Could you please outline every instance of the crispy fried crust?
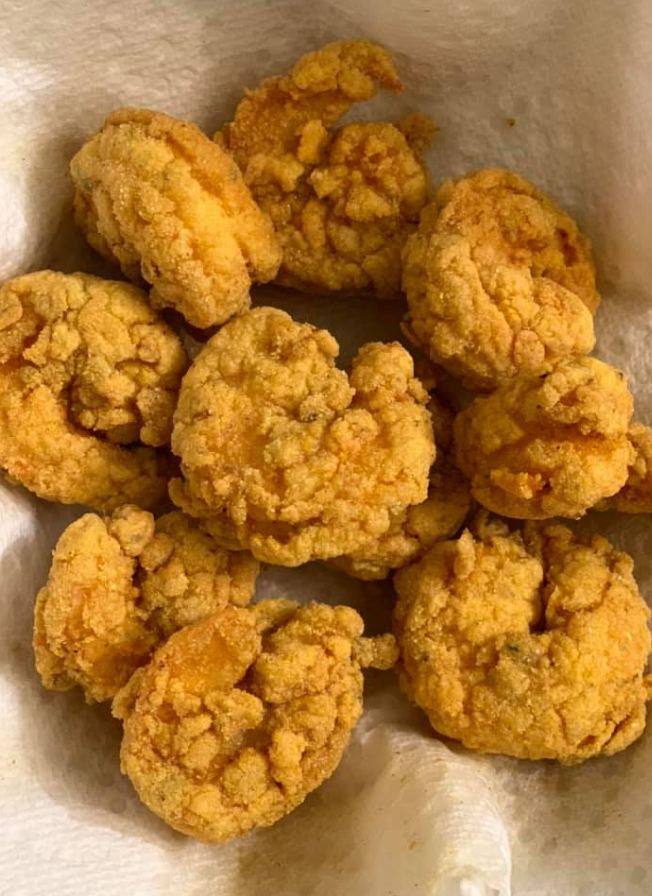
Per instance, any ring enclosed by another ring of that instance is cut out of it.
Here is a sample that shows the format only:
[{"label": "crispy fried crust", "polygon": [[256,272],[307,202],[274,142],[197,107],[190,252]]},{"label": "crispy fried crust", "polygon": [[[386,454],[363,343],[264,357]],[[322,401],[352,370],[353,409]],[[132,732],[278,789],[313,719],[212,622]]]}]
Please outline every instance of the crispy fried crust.
[{"label": "crispy fried crust", "polygon": [[429,403],[437,449],[437,458],[430,472],[428,495],[423,503],[406,508],[394,517],[388,531],[382,537],[370,540],[368,544],[351,554],[330,561],[330,565],[362,580],[376,580],[386,578],[392,570],[405,566],[424,554],[436,542],[453,536],[458,532],[470,510],[471,500],[469,480],[452,464],[450,457],[453,415],[436,397],[432,396]]},{"label": "crispy fried crust", "polygon": [[114,714],[125,721],[120,763],[145,804],[176,830],[206,842],[224,841],[260,826],[269,826],[294,809],[335,770],[362,710],[362,664],[386,668],[396,660],[396,646],[392,638],[362,639],[362,620],[352,608],[311,604],[301,607],[287,600],[263,601],[249,609],[228,608],[175,634],[114,701]]},{"label": "crispy fried crust", "polygon": [[401,655],[399,680],[407,695],[424,709],[437,732],[460,741],[470,749],[532,759],[555,759],[567,765],[601,754],[610,755],[626,748],[643,733],[650,682],[644,674],[651,641],[647,626],[649,612],[632,576],[633,561],[598,536],[584,543],[561,525],[526,524],[523,532],[510,532],[503,523],[481,521],[473,533],[467,529],[458,540],[437,544],[421,561],[400,571],[395,579],[398,596],[395,617]]},{"label": "crispy fried crust", "polygon": [[633,450],[633,455],[631,459],[626,482],[622,488],[613,496],[604,500],[597,505],[597,510],[614,510],[625,513],[652,513],[652,429],[640,423],[632,423],[628,432],[628,438]]},{"label": "crispy fried crust", "polygon": [[66,503],[79,503],[109,511],[127,501],[154,508],[165,496],[170,462],[149,448],[120,445],[139,442],[159,447],[169,442],[174,404],[188,360],[178,337],[150,308],[143,293],[133,286],[86,275],[42,271],[15,278],[0,287],[0,467],[13,479],[45,499]]},{"label": "crispy fried crust", "polygon": [[283,249],[283,261],[276,281],[306,291],[368,293],[391,298],[400,294],[400,254],[407,235],[416,227],[418,215],[427,198],[427,175],[417,152],[429,141],[433,126],[418,115],[396,126],[386,123],[354,123],[332,131],[334,124],[353,104],[373,97],[377,85],[396,92],[402,88],[390,57],[384,49],[367,41],[335,42],[301,58],[287,75],[267,79],[239,103],[234,119],[215,138],[233,154],[256,200],[272,218]]},{"label": "crispy fried crust", "polygon": [[128,504],[105,519],[89,513],[71,524],[59,538],[46,586],[37,595],[34,624],[35,665],[45,687],[59,691],[81,686],[88,702],[110,699],[129,679],[136,669],[147,662],[153,650],[175,631],[215,612],[229,603],[243,605],[252,598],[259,564],[246,552],[232,554],[216,545],[190,518],[177,511],[159,518]]},{"label": "crispy fried crust", "polygon": [[403,254],[403,285],[410,306],[405,331],[435,361],[463,380],[468,387],[488,392],[517,374],[537,374],[549,370],[561,358],[590,353],[595,343],[592,314],[598,303],[590,245],[572,220],[533,185],[509,171],[484,170],[444,184],[435,201],[422,212],[419,230],[407,241]]},{"label": "crispy fried crust", "polygon": [[509,517],[539,519],[555,516],[578,518],[603,499],[617,493],[626,481],[634,453],[627,436],[634,403],[623,373],[593,358],[582,358],[559,362],[552,372],[540,377],[518,376],[488,397],[477,399],[457,417],[454,426],[456,464],[470,478],[472,494],[486,508]]},{"label": "crispy fried crust", "polygon": [[171,482],[171,497],[183,510],[199,518],[222,543],[247,547],[261,560],[289,566],[345,554],[389,529],[394,514],[426,498],[429,467],[435,456],[432,428],[426,408],[427,394],[413,374],[412,359],[398,344],[369,344],[360,349],[349,375],[333,366],[339,348],[330,333],[292,320],[286,313],[270,308],[257,308],[225,326],[204,348],[185,377],[175,418],[172,448],[180,459],[183,479]]},{"label": "crispy fried crust", "polygon": [[270,221],[257,207],[233,160],[192,124],[143,109],[118,109],[107,118],[99,132],[84,145],[70,163],[75,189],[76,219],[92,246],[104,256],[118,263],[127,277],[138,282],[142,279],[153,286],[150,298],[155,306],[176,308],[193,326],[206,327],[218,324],[249,307],[249,287],[252,282],[265,282],[273,278],[280,262],[280,249]]}]

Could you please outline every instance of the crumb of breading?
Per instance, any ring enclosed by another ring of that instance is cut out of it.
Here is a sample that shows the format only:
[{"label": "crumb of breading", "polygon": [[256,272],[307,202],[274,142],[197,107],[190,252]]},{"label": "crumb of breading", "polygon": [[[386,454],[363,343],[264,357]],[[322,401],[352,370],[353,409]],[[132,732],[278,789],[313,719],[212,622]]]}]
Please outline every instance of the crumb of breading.
[{"label": "crumb of breading", "polygon": [[436,542],[453,536],[459,530],[470,510],[471,501],[469,481],[451,462],[449,455],[452,443],[452,430],[453,414],[435,396],[431,396],[429,404],[437,449],[437,458],[430,472],[430,483],[426,500],[420,504],[408,507],[394,517],[388,531],[379,538],[371,540],[368,544],[349,555],[336,558],[328,563],[354,577],[366,580],[386,579],[391,570],[400,568],[420,557]]},{"label": "crumb of breading", "polygon": [[472,495],[486,508],[509,517],[539,519],[555,516],[578,518],[600,501],[617,493],[625,483],[634,452],[627,436],[633,410],[633,402],[624,374],[592,357],[563,360],[549,373],[539,377],[518,376],[487,397],[477,399],[455,419],[455,463],[470,478]]},{"label": "crumb of breading", "polygon": [[127,277],[139,283],[141,279],[153,286],[150,298],[155,306],[176,308],[192,325],[209,328],[250,307],[249,288],[252,282],[265,282],[274,278],[280,262],[281,251],[269,218],[258,208],[232,159],[193,125],[153,111],[127,108],[114,111],[105,121],[100,131],[84,145],[71,162],[77,222],[93,247],[105,257],[118,263]]},{"label": "crumb of breading", "polygon": [[652,429],[640,423],[632,423],[628,431],[628,437],[633,449],[633,455],[631,459],[626,482],[622,488],[613,496],[604,500],[597,505],[597,510],[613,510],[626,513],[652,513]]},{"label": "crumb of breading", "polygon": [[388,52],[369,41],[334,42],[299,59],[288,75],[269,78],[240,102],[233,120],[215,138],[233,154],[257,202],[272,218],[284,252],[276,282],[306,291],[364,293],[392,299],[400,294],[400,254],[407,235],[417,226],[419,212],[427,200],[427,175],[419,154],[431,139],[433,126],[422,116],[414,115],[400,123],[352,123],[334,130],[335,123],[353,104],[373,97],[377,85],[396,92],[402,88]]},{"label": "crumb of breading", "polygon": [[563,526],[526,523],[523,530],[511,532],[503,522],[479,522],[474,531],[466,530],[458,540],[439,543],[419,562],[398,572],[395,578],[398,600],[395,613],[395,626],[401,654],[399,679],[406,694],[426,712],[433,727],[441,734],[459,740],[470,749],[532,759],[554,759],[572,765],[597,755],[611,755],[626,748],[644,732],[647,701],[651,691],[650,678],[644,675],[651,644],[647,624],[650,613],[634,581],[632,558],[617,551],[601,536],[583,542]]},{"label": "crumb of breading", "polygon": [[363,621],[353,609],[315,604],[300,606],[287,600],[263,601],[247,609],[228,607],[208,618],[175,634],[115,699],[112,711],[125,722],[120,764],[146,805],[177,831],[207,842],[225,841],[256,827],[269,826],[294,809],[335,770],[362,710],[362,664],[386,668],[397,658],[394,638],[362,639]]},{"label": "crumb of breading", "polygon": [[238,606],[245,606],[252,598],[260,564],[246,551],[230,551],[217,545],[214,539],[200,528],[196,521],[182,512],[171,512],[157,519],[155,535],[139,555],[140,572],[137,579],[142,595],[142,607],[151,622],[165,639],[179,629],[209,615],[228,603]]},{"label": "crumb of breading", "polygon": [[107,512],[128,501],[152,508],[164,500],[171,463],[163,455],[134,443],[163,447],[169,440],[179,385],[188,362],[179,337],[150,309],[144,293],[132,286],[87,275],[42,271],[11,279],[0,288],[0,469],[42,498],[63,503],[81,503]]},{"label": "crumb of breading", "polygon": [[183,479],[171,482],[170,497],[185,511],[199,518],[215,538],[247,548],[261,560],[287,566],[346,554],[388,530],[395,514],[426,499],[429,469],[435,455],[431,423],[425,406],[428,395],[413,374],[413,361],[399,344],[370,343],[359,349],[349,375],[333,366],[339,347],[330,333],[292,320],[285,312],[270,308],[256,308],[226,325],[206,344],[184,379],[176,412],[171,445],[180,459]]},{"label": "crumb of breading", "polygon": [[259,566],[247,552],[232,554],[216,545],[190,518],[179,512],[168,513],[155,522],[152,514],[127,504],[105,519],[88,513],[66,528],[56,546],[47,584],[37,595],[34,623],[34,647],[36,667],[45,687],[59,691],[81,686],[88,702],[110,699],[128,680],[134,671],[148,660],[154,649],[176,630],[209,615],[231,602],[242,606],[252,598]]},{"label": "crumb of breading", "polygon": [[550,369],[561,358],[590,353],[595,343],[592,314],[598,303],[590,246],[573,221],[545,195],[519,176],[505,170],[485,170],[443,184],[434,202],[422,212],[419,230],[408,239],[403,254],[403,285],[410,309],[405,324],[406,334],[434,360],[475,390],[490,391],[518,373],[538,374]]}]

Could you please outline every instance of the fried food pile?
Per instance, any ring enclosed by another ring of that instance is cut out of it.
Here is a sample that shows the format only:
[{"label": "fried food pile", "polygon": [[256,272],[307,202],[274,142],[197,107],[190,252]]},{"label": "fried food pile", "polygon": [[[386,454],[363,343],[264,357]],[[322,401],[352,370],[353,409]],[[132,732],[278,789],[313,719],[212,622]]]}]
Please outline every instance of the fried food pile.
[{"label": "fried food pile", "polygon": [[[363,668],[396,669],[402,689],[426,714],[435,732],[478,751],[571,764],[623,750],[643,733],[650,694],[648,610],[634,579],[632,559],[598,536],[584,540],[554,520],[600,511],[652,513],[652,430],[634,418],[632,393],[624,373],[589,355],[595,344],[593,315],[599,303],[590,244],[572,219],[536,187],[506,169],[483,169],[446,182],[432,195],[423,155],[435,127],[417,113],[400,122],[339,122],[355,104],[403,87],[387,50],[362,40],[327,44],[249,91],[212,141],[194,125],[145,109],[115,110],[71,160],[76,220],[91,246],[117,266],[129,283],[47,270],[26,274],[0,286],[0,473],[45,500],[91,507],[62,533],[35,604],[33,643],[37,674],[49,690],[80,689],[88,703],[108,701],[123,724],[121,766],[145,804],[177,831],[207,842],[222,842],[283,818],[335,771],[363,709]],[[398,341],[360,344],[347,371],[336,366],[340,346],[333,335],[251,296],[251,285],[270,281],[312,294],[340,294],[353,323],[358,295],[405,300],[404,332],[417,357]],[[354,608],[316,602],[308,587],[302,605],[282,597],[255,601],[260,562],[293,568],[314,560],[366,581],[395,578],[394,632],[365,637],[363,619]]]},{"label": "fried food pile", "polygon": [[401,650],[401,683],[404,690],[424,710],[436,731],[458,740],[471,749],[531,759],[555,759],[565,764],[577,763],[597,754],[611,755],[624,749],[641,735],[645,724],[646,702],[652,691],[652,677],[644,674],[652,642],[647,624],[650,614],[633,578],[631,557],[615,550],[603,537],[582,541],[561,524],[530,524],[511,532],[505,523],[482,517],[456,540],[435,545],[421,561],[397,573],[396,631]]},{"label": "fried food pile", "polygon": [[281,243],[283,256],[276,282],[311,292],[372,294],[385,299],[400,296],[400,253],[409,234],[417,228],[419,214],[428,198],[428,177],[419,153],[431,140],[432,124],[419,115],[397,123],[357,122],[334,128],[354,104],[372,98],[378,86],[396,93],[403,88],[388,52],[367,41],[335,42],[301,58],[287,75],[268,78],[239,103],[233,121],[216,134],[217,141],[234,156],[257,203],[270,215]]}]

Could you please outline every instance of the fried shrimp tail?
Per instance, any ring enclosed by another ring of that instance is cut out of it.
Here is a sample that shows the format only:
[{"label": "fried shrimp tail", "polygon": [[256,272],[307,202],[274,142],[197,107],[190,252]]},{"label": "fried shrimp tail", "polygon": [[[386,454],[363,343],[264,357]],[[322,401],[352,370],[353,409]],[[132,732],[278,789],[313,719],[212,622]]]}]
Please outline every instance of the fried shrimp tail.
[{"label": "fried shrimp tail", "polygon": [[280,250],[270,219],[258,208],[232,159],[193,125],[146,109],[119,109],[107,118],[100,131],[84,145],[71,162],[77,221],[92,246],[105,257],[119,264],[125,276],[139,284],[142,280],[152,285],[151,300],[156,307],[170,307],[179,311],[191,325],[202,328],[219,324],[250,306],[249,289],[252,282],[265,282],[275,277],[280,261]]},{"label": "fried shrimp tail", "polygon": [[188,362],[179,338],[150,308],[143,293],[135,287],[86,275],[42,271],[15,278],[0,287],[0,468],[11,478],[47,500],[70,504],[81,503],[107,512],[128,501],[152,509],[166,497],[167,479],[173,467],[168,457],[140,444],[162,447],[168,443],[180,381]]},{"label": "fried shrimp tail", "polygon": [[293,810],[336,769],[362,710],[362,664],[385,668],[395,660],[396,646],[392,635],[370,640],[362,637],[362,620],[352,608],[311,604],[300,606],[288,600],[264,601],[242,610],[231,606],[175,634],[115,698],[112,711],[125,723],[120,763],[145,804],[176,830],[206,842],[221,842],[243,834],[253,828],[269,826]]},{"label": "fried shrimp tail", "polygon": [[411,116],[403,123],[356,122],[333,128],[353,104],[372,98],[378,86],[396,92],[402,88],[391,59],[386,50],[368,41],[334,42],[301,58],[287,75],[269,78],[239,102],[233,121],[216,134],[216,140],[233,154],[258,204],[271,216],[282,247],[283,258],[276,282],[306,291],[364,293],[392,299],[400,294],[400,252],[407,236],[416,226],[419,214],[427,198],[427,176],[419,154],[431,138],[432,126],[421,116]]}]

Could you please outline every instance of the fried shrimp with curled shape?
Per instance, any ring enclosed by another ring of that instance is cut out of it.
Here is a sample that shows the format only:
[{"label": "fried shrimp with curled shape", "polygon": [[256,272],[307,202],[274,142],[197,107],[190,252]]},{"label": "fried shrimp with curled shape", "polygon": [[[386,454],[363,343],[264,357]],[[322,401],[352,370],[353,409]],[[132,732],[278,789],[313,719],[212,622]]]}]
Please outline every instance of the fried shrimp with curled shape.
[{"label": "fried shrimp with curled shape", "polygon": [[128,501],[152,508],[165,498],[170,461],[149,448],[130,445],[138,441],[160,447],[169,441],[174,407],[187,358],[179,338],[150,308],[143,293],[133,286],[86,275],[40,271],[7,281],[0,289],[0,466],[10,477],[43,498],[62,503],[81,503],[107,512]]},{"label": "fried shrimp with curled shape", "polygon": [[110,699],[129,679],[133,672],[147,661],[154,649],[176,630],[216,612],[228,603],[243,605],[252,598],[259,564],[247,552],[230,553],[218,547],[192,519],[179,512],[168,513],[155,522],[149,513],[127,504],[105,519],[89,513],[71,524],[58,540],[47,584],[37,595],[34,623],[34,647],[36,667],[45,687],[59,691],[81,686],[88,702]]},{"label": "fried shrimp with curled shape", "polygon": [[355,123],[333,130],[335,123],[353,104],[373,97],[377,85],[396,92],[402,88],[388,52],[368,41],[334,42],[301,58],[286,76],[272,77],[247,94],[237,108],[234,120],[215,136],[234,156],[257,202],[272,217],[284,254],[276,282],[308,291],[366,293],[388,298],[400,295],[400,255],[406,237],[417,225],[419,212],[427,200],[427,176],[417,151],[431,139],[432,125],[418,115],[396,125],[385,123]]},{"label": "fried shrimp with curled shape", "polygon": [[405,566],[424,554],[436,542],[453,536],[460,528],[469,512],[471,503],[469,480],[452,464],[449,456],[452,445],[452,432],[453,414],[437,398],[432,397],[429,404],[437,449],[437,458],[430,472],[430,481],[427,498],[423,503],[406,508],[394,518],[386,534],[348,556],[336,558],[329,563],[354,577],[366,580],[385,579],[391,570]]},{"label": "fried shrimp with curled shape", "polygon": [[640,423],[632,423],[628,432],[628,438],[633,450],[633,456],[630,463],[627,479],[624,485],[616,494],[597,505],[597,510],[613,510],[625,513],[652,513],[652,429]]},{"label": "fried shrimp with curled shape", "polygon": [[619,371],[593,358],[563,360],[549,373],[540,377],[518,376],[487,397],[477,399],[456,418],[454,426],[456,465],[470,478],[472,494],[485,508],[509,517],[539,519],[555,516],[578,518],[603,499],[616,494],[626,482],[634,451],[627,436],[634,406],[625,376]]},{"label": "fried shrimp with curled shape", "polygon": [[70,163],[76,191],[75,206],[77,221],[92,246],[105,257],[118,263],[126,276],[139,283],[142,279],[153,286],[150,298],[155,306],[176,308],[195,327],[207,327],[221,323],[250,306],[249,289],[252,282],[266,282],[275,276],[282,254],[270,220],[257,206],[232,159],[192,124],[143,109],[120,109],[108,116],[100,131],[85,144]]},{"label": "fried shrimp with curled shape", "polygon": [[361,348],[353,362],[350,376],[333,366],[339,347],[330,333],[292,320],[285,312],[270,308],[256,308],[226,325],[207,343],[185,376],[174,420],[173,449],[180,459],[183,479],[170,482],[170,497],[186,512],[197,517],[222,544],[249,548],[258,559],[289,567],[350,552],[388,531],[395,514],[426,499],[429,468],[435,456],[432,428],[425,405],[428,395],[414,375],[410,355],[398,344],[369,343]]},{"label": "fried shrimp with curled shape", "polygon": [[554,759],[566,764],[578,763],[597,755],[611,755],[626,748],[643,733],[651,687],[650,676],[644,676],[650,646],[649,611],[635,584],[632,558],[619,552],[600,536],[583,542],[561,525],[526,524],[522,532],[510,532],[505,524],[480,522],[474,534],[467,529],[458,540],[437,544],[421,561],[396,573],[396,631],[401,653],[400,680],[405,693],[426,712],[434,729],[474,750],[531,759]]},{"label": "fried shrimp with curled shape", "polygon": [[405,331],[434,361],[461,378],[467,387],[488,392],[517,374],[537,374],[547,371],[561,358],[590,353],[595,343],[592,314],[598,303],[590,246],[573,221],[546,196],[517,175],[504,170],[486,170],[443,184],[434,202],[423,211],[418,232],[408,239],[403,254],[403,287],[408,297],[409,311]]},{"label": "fried shrimp with curled shape", "polygon": [[354,609],[316,604],[301,606],[287,600],[263,601],[247,609],[226,608],[207,619],[176,633],[114,699],[114,714],[125,721],[120,763],[145,804],[174,829],[207,842],[224,841],[258,827],[269,826],[290,812],[335,771],[362,710],[362,667],[390,668],[398,655],[393,637],[362,638],[363,622]]}]

